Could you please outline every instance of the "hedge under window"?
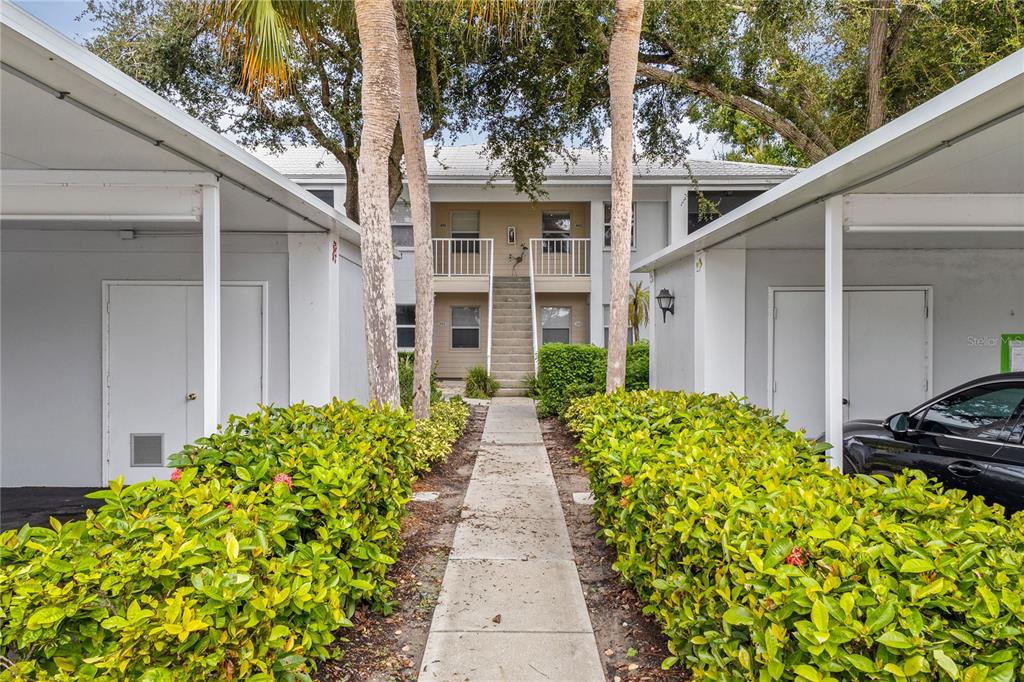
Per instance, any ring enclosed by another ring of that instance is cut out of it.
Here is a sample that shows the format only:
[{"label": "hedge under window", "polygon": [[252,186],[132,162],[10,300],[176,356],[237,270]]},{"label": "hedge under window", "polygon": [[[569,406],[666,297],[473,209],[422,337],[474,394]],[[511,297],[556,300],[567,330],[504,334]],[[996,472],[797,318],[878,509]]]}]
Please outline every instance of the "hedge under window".
[{"label": "hedge under window", "polygon": [[571,307],[542,306],[541,313],[542,343],[570,343]]},{"label": "hedge under window", "polygon": [[397,345],[400,350],[412,350],[415,346],[415,305],[397,305]]},{"label": "hedge under window", "polygon": [[478,349],[480,345],[480,306],[467,306],[465,307],[452,307],[451,312],[452,321],[451,328],[451,348],[456,349]]}]

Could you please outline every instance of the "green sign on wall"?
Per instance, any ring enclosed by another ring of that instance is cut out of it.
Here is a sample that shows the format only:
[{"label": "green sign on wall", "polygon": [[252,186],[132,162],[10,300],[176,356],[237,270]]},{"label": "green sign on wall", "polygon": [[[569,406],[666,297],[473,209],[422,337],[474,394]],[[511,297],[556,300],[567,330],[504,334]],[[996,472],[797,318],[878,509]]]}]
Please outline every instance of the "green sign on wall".
[{"label": "green sign on wall", "polygon": [[1024,372],[1024,334],[1002,334],[1001,339],[1000,349],[1001,351],[1001,372]]}]

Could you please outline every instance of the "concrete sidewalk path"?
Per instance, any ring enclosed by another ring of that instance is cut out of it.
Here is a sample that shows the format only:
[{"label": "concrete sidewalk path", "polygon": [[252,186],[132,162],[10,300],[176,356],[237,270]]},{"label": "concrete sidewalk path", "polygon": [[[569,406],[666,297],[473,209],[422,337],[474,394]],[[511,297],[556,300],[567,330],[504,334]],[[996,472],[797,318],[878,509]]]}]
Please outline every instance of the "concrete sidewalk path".
[{"label": "concrete sidewalk path", "polygon": [[605,680],[559,499],[532,400],[525,398],[496,398],[491,401],[479,451],[428,636],[419,679],[445,681],[549,680],[592,682]]}]

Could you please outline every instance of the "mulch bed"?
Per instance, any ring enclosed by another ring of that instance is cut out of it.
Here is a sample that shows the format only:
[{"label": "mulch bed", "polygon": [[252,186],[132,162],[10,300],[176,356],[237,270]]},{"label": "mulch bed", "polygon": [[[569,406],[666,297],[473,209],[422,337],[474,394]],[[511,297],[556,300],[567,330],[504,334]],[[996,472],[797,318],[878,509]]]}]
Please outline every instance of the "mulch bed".
[{"label": "mulch bed", "polygon": [[611,681],[653,681],[689,679],[689,674],[677,668],[667,671],[661,670],[661,662],[668,656],[667,641],[654,620],[642,612],[642,604],[632,589],[623,583],[612,567],[615,559],[614,550],[598,537],[598,527],[591,515],[591,507],[574,503],[572,493],[588,491],[588,479],[581,466],[573,461],[577,455],[574,439],[558,418],[541,419],[541,429],[556,482],[589,612],[607,678]]},{"label": "mulch bed", "polygon": [[394,610],[388,615],[361,608],[353,616],[354,627],[338,632],[337,658],[320,663],[315,680],[374,682],[415,679],[418,673],[430,625],[466,492],[473,469],[487,411],[487,406],[473,405],[465,433],[455,445],[449,458],[415,483],[414,490],[441,493],[435,502],[410,502],[410,514],[402,521],[403,550],[388,577],[396,584],[393,594]]}]

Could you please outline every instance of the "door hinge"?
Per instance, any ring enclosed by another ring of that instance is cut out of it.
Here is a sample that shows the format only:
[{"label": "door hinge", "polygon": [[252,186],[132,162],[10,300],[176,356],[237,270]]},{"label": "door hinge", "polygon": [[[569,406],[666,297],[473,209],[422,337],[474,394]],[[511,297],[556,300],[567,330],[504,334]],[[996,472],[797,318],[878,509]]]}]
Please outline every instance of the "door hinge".
[{"label": "door hinge", "polygon": [[929,316],[929,306],[925,304],[924,309],[924,317],[926,320]]},{"label": "door hinge", "polygon": [[778,311],[777,307],[773,307],[773,314],[772,312],[773,319],[778,319]]},{"label": "door hinge", "polygon": [[775,393],[777,392],[777,381],[774,381],[773,379],[772,386],[772,392]]}]

